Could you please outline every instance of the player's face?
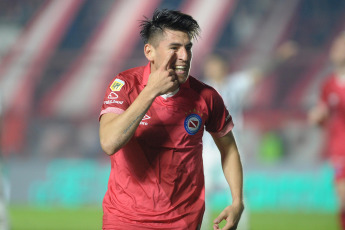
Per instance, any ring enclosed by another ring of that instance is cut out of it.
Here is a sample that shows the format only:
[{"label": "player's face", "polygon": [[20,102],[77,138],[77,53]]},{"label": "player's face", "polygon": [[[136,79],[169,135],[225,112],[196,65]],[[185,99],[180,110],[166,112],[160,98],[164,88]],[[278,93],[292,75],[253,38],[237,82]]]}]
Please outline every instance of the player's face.
[{"label": "player's face", "polygon": [[190,38],[188,34],[184,32],[180,31],[165,29],[163,34],[158,39],[157,45],[153,48],[151,66],[153,69],[157,69],[162,63],[164,61],[171,51],[175,52],[175,53],[169,67],[174,70],[178,80],[180,84],[183,84],[188,78],[190,70],[191,65],[192,53],[192,43]]},{"label": "player's face", "polygon": [[330,53],[330,58],[334,65],[339,66],[345,66],[345,35],[342,35],[335,40],[331,48]]}]

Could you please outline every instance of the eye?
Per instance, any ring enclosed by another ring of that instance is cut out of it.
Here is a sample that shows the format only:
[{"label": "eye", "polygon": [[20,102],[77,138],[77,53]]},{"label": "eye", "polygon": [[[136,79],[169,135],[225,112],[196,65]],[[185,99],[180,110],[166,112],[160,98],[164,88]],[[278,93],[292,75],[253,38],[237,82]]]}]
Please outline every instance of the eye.
[{"label": "eye", "polygon": [[174,51],[178,50],[178,47],[170,47],[171,50],[176,50]]}]

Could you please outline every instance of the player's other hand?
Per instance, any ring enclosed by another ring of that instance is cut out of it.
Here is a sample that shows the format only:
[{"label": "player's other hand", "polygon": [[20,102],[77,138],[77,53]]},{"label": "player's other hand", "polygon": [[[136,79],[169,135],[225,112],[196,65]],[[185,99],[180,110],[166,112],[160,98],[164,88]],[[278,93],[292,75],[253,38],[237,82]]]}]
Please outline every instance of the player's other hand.
[{"label": "player's other hand", "polygon": [[171,92],[177,89],[179,85],[178,82],[177,77],[174,70],[171,68],[172,62],[176,59],[176,55],[175,52],[171,51],[166,57],[165,59],[159,67],[158,69],[152,72],[151,73],[149,77],[148,82],[146,87],[150,88],[155,94],[157,96]]},{"label": "player's other hand", "polygon": [[[214,221],[213,229],[216,230],[234,230],[236,229],[242,213],[244,209],[244,206],[242,202],[237,202],[239,203],[234,203],[231,205],[225,208],[220,214]],[[222,228],[219,227],[219,223],[223,221],[224,219],[226,222],[225,226]]]}]

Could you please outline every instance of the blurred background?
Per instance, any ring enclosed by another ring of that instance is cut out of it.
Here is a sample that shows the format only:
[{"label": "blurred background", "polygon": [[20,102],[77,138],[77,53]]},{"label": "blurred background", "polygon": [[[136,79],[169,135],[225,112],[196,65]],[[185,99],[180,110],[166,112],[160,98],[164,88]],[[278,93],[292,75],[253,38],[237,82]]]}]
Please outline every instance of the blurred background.
[{"label": "blurred background", "polygon": [[[221,0],[217,1],[199,0],[99,0],[0,0],[0,147],[1,193],[0,222],[2,229],[100,229],[102,216],[101,203],[106,190],[110,167],[109,159],[101,150],[98,138],[98,117],[106,87],[114,76],[121,71],[147,62],[143,54],[143,44],[139,36],[139,22],[144,16],[151,17],[155,8],[176,9],[191,15],[199,22],[202,30],[201,38],[194,42],[191,74],[199,79],[207,81],[204,68],[207,57],[215,52],[222,57],[229,74],[259,66],[273,65],[261,72],[263,76],[247,93],[242,103],[241,117],[243,125],[239,126],[242,141],[239,145],[244,163],[244,189],[248,216],[246,229],[256,230],[285,229],[338,229],[337,216],[337,203],[333,186],[333,171],[327,161],[322,130],[309,125],[306,120],[307,111],[317,102],[319,84],[329,71],[328,50],[335,36],[345,29],[345,0]],[[211,229],[207,222],[217,216],[231,197],[222,184],[223,175],[212,171],[212,167],[205,161],[208,178],[214,183],[207,196],[207,210],[203,229]],[[287,41],[290,45],[289,58],[281,58],[281,48]]]}]

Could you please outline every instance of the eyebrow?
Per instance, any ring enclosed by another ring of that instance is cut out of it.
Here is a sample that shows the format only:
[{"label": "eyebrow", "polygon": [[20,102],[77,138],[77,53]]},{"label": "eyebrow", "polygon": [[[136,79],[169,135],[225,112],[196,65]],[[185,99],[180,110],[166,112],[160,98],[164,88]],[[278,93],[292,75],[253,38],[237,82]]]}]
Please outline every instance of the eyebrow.
[{"label": "eyebrow", "polygon": [[[179,43],[170,43],[169,46],[183,46],[183,44]],[[191,46],[194,44],[191,42],[187,44],[185,45],[187,46]]]}]

